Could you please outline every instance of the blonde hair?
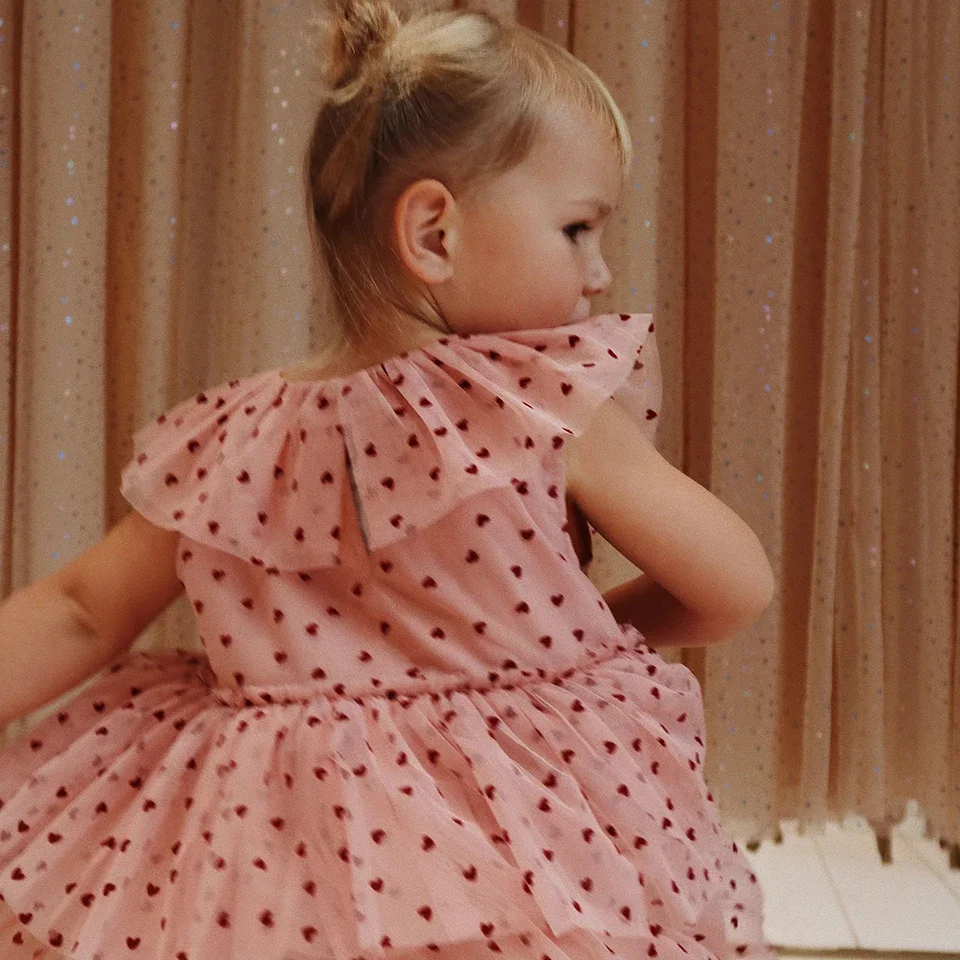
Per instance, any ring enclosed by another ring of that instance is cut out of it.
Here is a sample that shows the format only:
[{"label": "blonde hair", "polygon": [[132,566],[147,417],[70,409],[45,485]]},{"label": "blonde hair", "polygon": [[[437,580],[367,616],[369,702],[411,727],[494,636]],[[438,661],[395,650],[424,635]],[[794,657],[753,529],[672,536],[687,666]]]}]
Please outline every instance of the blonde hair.
[{"label": "blonde hair", "polygon": [[408,297],[401,261],[393,245],[390,216],[394,203],[410,183],[422,178],[437,178],[458,198],[524,161],[533,146],[549,109],[562,105],[585,111],[611,136],[625,181],[633,157],[628,126],[608,89],[591,69],[562,47],[522,25],[502,22],[486,12],[431,11],[403,18],[387,0],[329,0],[333,11],[313,16],[307,26],[317,28],[316,53],[323,102],[309,138],[304,163],[310,234],[323,255],[339,316],[327,352],[338,352],[376,337],[390,315],[416,317],[435,327]]}]

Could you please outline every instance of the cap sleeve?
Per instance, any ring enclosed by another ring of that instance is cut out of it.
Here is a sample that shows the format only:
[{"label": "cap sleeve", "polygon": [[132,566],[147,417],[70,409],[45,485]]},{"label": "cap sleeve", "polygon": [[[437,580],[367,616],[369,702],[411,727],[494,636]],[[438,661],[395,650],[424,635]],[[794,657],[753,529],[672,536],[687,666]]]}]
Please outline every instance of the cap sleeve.
[{"label": "cap sleeve", "polygon": [[625,378],[611,394],[639,425],[650,442],[655,443],[663,395],[663,384],[661,363],[652,315],[648,314],[628,315],[627,322],[632,325],[629,331],[631,346],[635,348],[633,360]]}]

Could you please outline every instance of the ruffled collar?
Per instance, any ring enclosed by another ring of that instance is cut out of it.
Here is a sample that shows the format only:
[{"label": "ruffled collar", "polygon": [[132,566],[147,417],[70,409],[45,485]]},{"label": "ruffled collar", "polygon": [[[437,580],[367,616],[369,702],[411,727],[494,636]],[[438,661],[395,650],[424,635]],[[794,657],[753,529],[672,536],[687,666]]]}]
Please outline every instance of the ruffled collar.
[{"label": "ruffled collar", "polygon": [[[448,347],[461,350],[483,352],[496,351],[498,345],[507,342],[542,352],[565,340],[603,332],[609,327],[611,317],[651,316],[635,314],[608,314],[591,316],[582,320],[552,327],[483,332],[445,334],[430,342],[343,375],[329,377],[296,379],[288,378],[283,375],[284,366],[272,368],[253,375],[247,380],[271,379],[291,387],[332,388],[358,378],[388,374],[403,362],[443,361],[445,354],[440,348]],[[569,345],[576,346],[576,340]]]},{"label": "ruffled collar", "polygon": [[287,380],[279,367],[211,388],[180,403],[134,434],[135,456],[122,473],[121,492],[150,521],[233,554],[281,570],[340,564],[344,496],[352,495],[368,551],[379,550],[435,522],[468,497],[543,470],[544,456],[559,456],[566,438],[581,433],[602,401],[619,390],[638,417],[650,421],[660,404],[660,375],[650,314],[604,314],[555,328],[451,335],[349,374],[321,380]]}]

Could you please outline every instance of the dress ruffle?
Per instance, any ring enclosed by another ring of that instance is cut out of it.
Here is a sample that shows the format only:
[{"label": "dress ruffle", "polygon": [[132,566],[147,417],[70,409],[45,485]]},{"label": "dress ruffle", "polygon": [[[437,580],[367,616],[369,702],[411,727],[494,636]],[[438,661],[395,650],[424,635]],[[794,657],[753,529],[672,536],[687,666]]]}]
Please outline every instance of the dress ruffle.
[{"label": "dress ruffle", "polygon": [[[717,944],[729,944],[725,958],[773,956],[755,925],[756,876],[719,869],[731,861],[705,786],[700,792],[704,724],[696,680],[684,667],[666,663],[627,625],[621,642],[605,659],[522,685],[459,688],[406,697],[316,697],[307,686],[238,691],[219,687],[204,655],[186,651],[126,653],[69,704],[12,743],[0,769],[0,889],[8,906],[39,943],[83,960],[147,957],[151,960],[286,960],[293,957],[384,958],[398,950],[481,942],[491,946],[535,929],[558,937],[589,930],[604,943],[634,945],[624,956],[716,957]],[[15,928],[0,926],[0,952],[17,944],[3,941]]]},{"label": "dress ruffle", "polygon": [[[580,436],[601,403],[613,394],[653,440],[662,396],[662,378],[651,314],[604,314],[573,324],[549,329],[452,336],[348,376],[321,382],[285,381],[276,370],[233,381],[184,400],[134,434],[134,455],[121,474],[121,493],[147,519],[196,541],[277,570],[301,570],[341,564],[341,537],[352,497],[368,551],[386,548],[440,519],[466,499],[491,488],[507,486],[544,456],[556,455],[567,436]],[[498,418],[487,415],[496,405]]]}]

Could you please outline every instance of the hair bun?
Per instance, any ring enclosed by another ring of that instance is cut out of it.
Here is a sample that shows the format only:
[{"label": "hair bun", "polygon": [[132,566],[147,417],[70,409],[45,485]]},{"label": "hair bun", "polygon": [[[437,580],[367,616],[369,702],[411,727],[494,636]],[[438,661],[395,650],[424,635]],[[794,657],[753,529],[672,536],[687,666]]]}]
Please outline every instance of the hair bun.
[{"label": "hair bun", "polygon": [[400,17],[387,0],[335,0],[335,11],[331,25],[330,78],[336,85],[364,73],[366,67],[395,37],[401,25]]}]

